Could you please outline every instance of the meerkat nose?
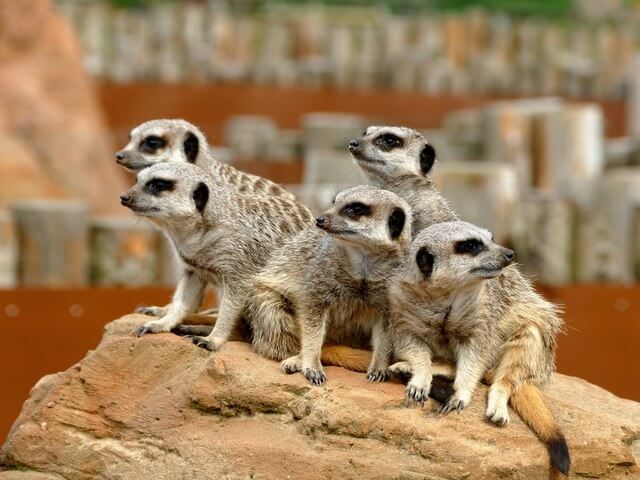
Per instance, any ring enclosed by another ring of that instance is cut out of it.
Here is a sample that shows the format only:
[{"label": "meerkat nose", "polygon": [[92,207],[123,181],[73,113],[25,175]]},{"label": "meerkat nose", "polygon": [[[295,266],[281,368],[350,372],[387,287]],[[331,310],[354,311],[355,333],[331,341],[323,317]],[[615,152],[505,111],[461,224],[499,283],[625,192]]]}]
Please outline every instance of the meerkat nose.
[{"label": "meerkat nose", "polygon": [[316,226],[321,227],[325,226],[327,221],[326,217],[322,216],[317,218],[316,219]]},{"label": "meerkat nose", "polygon": [[355,150],[359,149],[361,145],[359,140],[351,140],[349,144],[349,149],[351,150]]},{"label": "meerkat nose", "polygon": [[124,160],[125,156],[124,152],[120,151],[121,152],[117,152],[115,155],[117,161],[121,161]]},{"label": "meerkat nose", "polygon": [[505,250],[503,253],[504,257],[507,261],[511,262],[514,260],[515,256],[515,252],[509,249],[505,249]]},{"label": "meerkat nose", "polygon": [[120,196],[120,198],[121,204],[124,206],[128,206],[131,202],[131,197],[125,194],[124,194]]}]

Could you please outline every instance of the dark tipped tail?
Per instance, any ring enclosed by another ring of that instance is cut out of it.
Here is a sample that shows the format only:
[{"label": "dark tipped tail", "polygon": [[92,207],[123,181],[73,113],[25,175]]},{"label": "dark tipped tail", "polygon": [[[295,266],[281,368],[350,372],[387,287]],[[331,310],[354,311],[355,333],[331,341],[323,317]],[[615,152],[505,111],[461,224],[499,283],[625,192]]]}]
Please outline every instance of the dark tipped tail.
[{"label": "dark tipped tail", "polygon": [[568,476],[571,464],[569,449],[564,436],[556,422],[541,391],[534,385],[526,384],[515,392],[511,397],[510,402],[513,408],[523,420],[547,447],[552,468],[558,472]]}]

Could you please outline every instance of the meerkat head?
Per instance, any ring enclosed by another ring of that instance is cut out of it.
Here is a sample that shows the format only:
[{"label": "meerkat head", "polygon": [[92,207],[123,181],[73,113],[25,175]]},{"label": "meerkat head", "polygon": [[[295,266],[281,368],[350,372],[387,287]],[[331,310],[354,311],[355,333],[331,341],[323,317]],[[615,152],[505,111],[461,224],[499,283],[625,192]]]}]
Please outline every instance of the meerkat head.
[{"label": "meerkat head", "polygon": [[409,205],[402,199],[394,193],[372,186],[362,185],[347,189],[337,194],[332,207],[321,214],[316,220],[316,226],[339,240],[371,247],[398,247],[403,248],[410,243],[412,215]]},{"label": "meerkat head", "polygon": [[460,221],[451,221],[432,225],[421,231],[413,241],[408,259],[410,275],[418,281],[451,289],[463,288],[481,281],[497,277],[501,274],[503,269],[512,263],[515,255],[513,251],[494,243],[492,233],[475,225]]},{"label": "meerkat head", "polygon": [[138,173],[136,184],[120,197],[121,204],[139,216],[148,218],[156,223],[165,226],[175,226],[188,219],[192,220],[202,218],[209,201],[211,180],[205,171],[194,165],[179,163],[161,163],[145,169]]},{"label": "meerkat head", "polygon": [[136,172],[148,167],[157,163],[166,162],[200,163],[203,152],[207,147],[206,139],[201,131],[196,127],[188,122],[178,119],[163,119],[144,122],[133,129],[130,133],[130,139],[127,145],[116,154],[116,162],[130,171]]},{"label": "meerkat head", "polygon": [[436,159],[435,149],[424,139],[423,135],[416,131],[405,127],[385,126],[370,126],[363,133],[362,137],[351,141],[348,148],[351,155],[370,180],[385,184],[400,177],[409,176],[421,176],[430,179],[430,173]]}]

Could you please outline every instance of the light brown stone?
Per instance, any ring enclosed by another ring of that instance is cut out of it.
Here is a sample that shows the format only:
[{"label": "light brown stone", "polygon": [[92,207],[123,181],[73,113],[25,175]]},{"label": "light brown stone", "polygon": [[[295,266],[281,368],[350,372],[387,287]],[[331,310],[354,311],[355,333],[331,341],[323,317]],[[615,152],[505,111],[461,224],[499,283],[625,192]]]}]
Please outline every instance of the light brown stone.
[{"label": "light brown stone", "polygon": [[[58,189],[69,195],[86,199],[96,212],[121,212],[118,202],[118,193],[125,190],[125,179],[112,157],[113,148],[109,143],[109,136],[100,112],[96,94],[82,66],[82,55],[75,36],[67,24],[55,12],[49,0],[0,0],[0,117],[0,137],[7,136],[19,139],[39,171],[30,189],[39,191],[43,176]],[[14,176],[2,174],[0,178],[0,192],[13,188]],[[5,149],[0,159],[0,166],[12,158]],[[26,183],[29,179],[23,176],[20,181]]]},{"label": "light brown stone", "polygon": [[[246,343],[230,343],[215,355],[195,347],[190,342],[167,333],[136,339],[130,333],[145,317],[130,315],[107,326],[102,343],[68,371],[45,377],[34,387],[0,454],[1,480],[98,479],[334,479],[547,479],[547,457],[544,447],[515,415],[508,426],[500,429],[483,421],[486,388],[479,388],[470,406],[460,414],[437,416],[434,403],[421,408],[407,408],[402,401],[404,387],[399,383],[367,384],[362,375],[331,366],[326,369],[328,384],[324,388],[310,387],[301,375],[284,376],[276,362],[265,360],[252,353]],[[640,434],[640,404],[619,398],[578,378],[555,375],[548,391],[551,406],[566,436],[572,453],[574,478],[638,479],[637,453]]]}]

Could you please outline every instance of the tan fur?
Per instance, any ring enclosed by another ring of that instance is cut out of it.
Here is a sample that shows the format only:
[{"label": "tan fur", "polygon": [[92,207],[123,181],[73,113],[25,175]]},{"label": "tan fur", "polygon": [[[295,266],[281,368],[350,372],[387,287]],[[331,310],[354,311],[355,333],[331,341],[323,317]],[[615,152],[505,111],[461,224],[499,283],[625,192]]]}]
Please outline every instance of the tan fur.
[{"label": "tan fur", "polygon": [[[384,324],[388,315],[387,281],[393,270],[399,266],[410,237],[410,207],[393,193],[368,186],[359,186],[341,193],[336,197],[335,205],[323,214],[323,229],[309,228],[296,236],[276,254],[256,277],[255,291],[249,309],[253,330],[253,348],[264,356],[283,361],[283,369],[289,373],[301,371],[312,384],[324,384],[320,352],[324,341],[356,347],[366,347],[371,341],[374,349],[368,370],[368,380],[382,380],[386,378],[390,352]],[[346,350],[333,350],[331,362],[356,370],[362,370],[360,353],[337,360],[335,352]],[[401,231],[396,238],[392,238],[389,223],[391,217],[398,208],[404,217]],[[370,211],[367,215],[351,218],[345,213],[356,203],[366,204]]]},{"label": "tan fur", "polygon": [[[206,285],[210,282],[219,288],[220,307],[215,327],[207,338],[193,338],[197,345],[212,350],[219,348],[227,339],[244,313],[247,298],[251,291],[251,277],[264,265],[271,254],[287,239],[313,222],[313,217],[308,209],[299,203],[280,197],[269,198],[239,194],[236,190],[220,184],[201,168],[187,163],[170,162],[157,164],[142,170],[138,175],[138,183],[123,196],[123,202],[138,215],[148,218],[159,226],[172,241],[186,268],[167,313],[160,319],[148,322],[137,330],[138,335],[169,331],[181,323],[200,306]],[[170,187],[157,192],[156,182],[170,183]]]},{"label": "tan fur", "polygon": [[548,446],[554,465],[568,469],[569,461],[564,439],[538,389],[546,384],[554,368],[556,336],[563,324],[555,307],[538,295],[511,262],[514,253],[493,243],[490,232],[470,224],[458,221],[433,225],[423,230],[414,240],[406,263],[391,288],[391,316],[390,330],[397,356],[411,364],[412,377],[407,388],[407,397],[419,401],[426,400],[432,381],[432,359],[438,359],[456,363],[454,393],[443,409],[444,413],[467,405],[478,382],[491,369],[492,382],[489,389],[486,416],[492,422],[503,426],[509,419],[507,404],[509,400],[523,418]]}]

